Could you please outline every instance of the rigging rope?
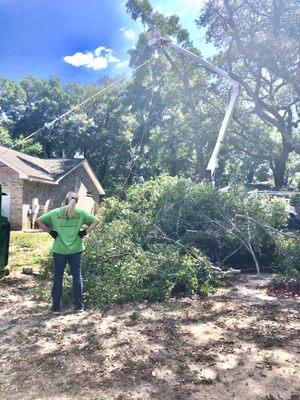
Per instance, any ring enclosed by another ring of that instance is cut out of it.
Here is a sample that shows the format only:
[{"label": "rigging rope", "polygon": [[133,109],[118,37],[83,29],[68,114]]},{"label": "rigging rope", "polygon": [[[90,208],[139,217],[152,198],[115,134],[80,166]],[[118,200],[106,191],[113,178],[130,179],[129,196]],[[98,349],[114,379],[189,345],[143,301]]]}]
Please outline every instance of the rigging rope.
[{"label": "rigging rope", "polygon": [[35,135],[42,131],[44,128],[48,128],[50,127],[55,123],[60,120],[91,100],[112,87],[123,80],[132,73],[134,74],[136,71],[144,66],[155,58],[157,57],[155,53],[152,57],[136,67],[133,72],[131,71],[130,71],[112,83],[105,87],[100,90],[91,96],[75,106],[66,112],[62,114],[50,122],[45,124],[40,128],[35,131],[24,138],[18,141],[11,146],[12,147],[7,148],[0,153],[0,157],[1,156],[7,152],[20,144],[25,142]]}]

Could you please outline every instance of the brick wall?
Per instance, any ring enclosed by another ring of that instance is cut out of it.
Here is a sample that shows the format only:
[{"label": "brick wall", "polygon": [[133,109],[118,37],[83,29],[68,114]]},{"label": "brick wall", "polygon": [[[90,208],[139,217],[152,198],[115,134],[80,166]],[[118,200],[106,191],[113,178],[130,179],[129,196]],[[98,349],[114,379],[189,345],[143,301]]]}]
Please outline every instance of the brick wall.
[{"label": "brick wall", "polygon": [[3,191],[10,195],[10,221],[12,229],[17,230],[22,229],[22,214],[23,192],[23,180],[19,178],[19,174],[7,166],[0,162],[0,182],[3,188]]}]

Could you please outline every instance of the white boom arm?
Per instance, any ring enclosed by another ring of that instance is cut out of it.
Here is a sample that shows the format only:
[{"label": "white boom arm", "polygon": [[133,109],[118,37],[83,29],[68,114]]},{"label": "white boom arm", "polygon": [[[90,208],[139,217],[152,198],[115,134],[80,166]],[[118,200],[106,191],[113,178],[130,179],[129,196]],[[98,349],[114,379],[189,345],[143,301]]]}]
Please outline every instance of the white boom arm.
[{"label": "white boom arm", "polygon": [[169,46],[183,55],[193,60],[198,64],[212,71],[220,76],[225,78],[231,82],[232,87],[232,91],[230,100],[226,108],[226,110],[218,136],[214,149],[207,166],[207,170],[211,170],[211,177],[213,178],[215,174],[216,169],[218,166],[218,159],[220,150],[223,143],[225,134],[236,104],[240,91],[240,87],[238,83],[230,77],[228,73],[217,66],[212,64],[206,60],[183,48],[173,43],[169,36],[161,37],[159,31],[155,29],[149,30],[147,34],[148,38],[148,45],[152,47],[156,47],[158,48],[165,44]]}]

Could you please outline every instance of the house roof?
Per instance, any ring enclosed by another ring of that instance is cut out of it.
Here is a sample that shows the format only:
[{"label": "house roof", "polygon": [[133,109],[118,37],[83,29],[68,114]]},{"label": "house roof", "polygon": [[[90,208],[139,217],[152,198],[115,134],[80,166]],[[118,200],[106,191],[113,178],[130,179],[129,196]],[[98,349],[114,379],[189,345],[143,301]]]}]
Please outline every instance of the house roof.
[{"label": "house roof", "polygon": [[100,194],[105,194],[103,188],[85,159],[43,159],[25,154],[9,148],[0,145],[0,161],[19,173],[20,178],[51,184],[56,184],[72,171],[81,165],[85,168],[87,173],[90,177],[97,188]]}]

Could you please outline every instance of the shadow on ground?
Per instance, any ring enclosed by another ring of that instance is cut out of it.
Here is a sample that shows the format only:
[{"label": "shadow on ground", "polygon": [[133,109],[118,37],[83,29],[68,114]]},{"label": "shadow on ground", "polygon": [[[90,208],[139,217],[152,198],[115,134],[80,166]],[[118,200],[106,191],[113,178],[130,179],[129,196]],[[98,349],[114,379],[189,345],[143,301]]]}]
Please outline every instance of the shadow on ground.
[{"label": "shadow on ground", "polygon": [[162,400],[211,399],[272,400],[276,399],[295,400],[300,398],[297,389],[297,343],[296,319],[298,308],[296,301],[280,300],[268,295],[265,289],[259,288],[266,278],[258,281],[249,276],[241,279],[232,287],[219,289],[207,299],[191,298],[175,299],[167,303],[149,304],[145,303],[111,307],[102,316],[100,310],[91,310],[81,314],[75,314],[69,309],[59,316],[47,315],[48,304],[33,299],[34,283],[30,278],[7,277],[0,285],[0,392],[5,400],[20,399],[58,399],[117,400],[144,399]]}]

